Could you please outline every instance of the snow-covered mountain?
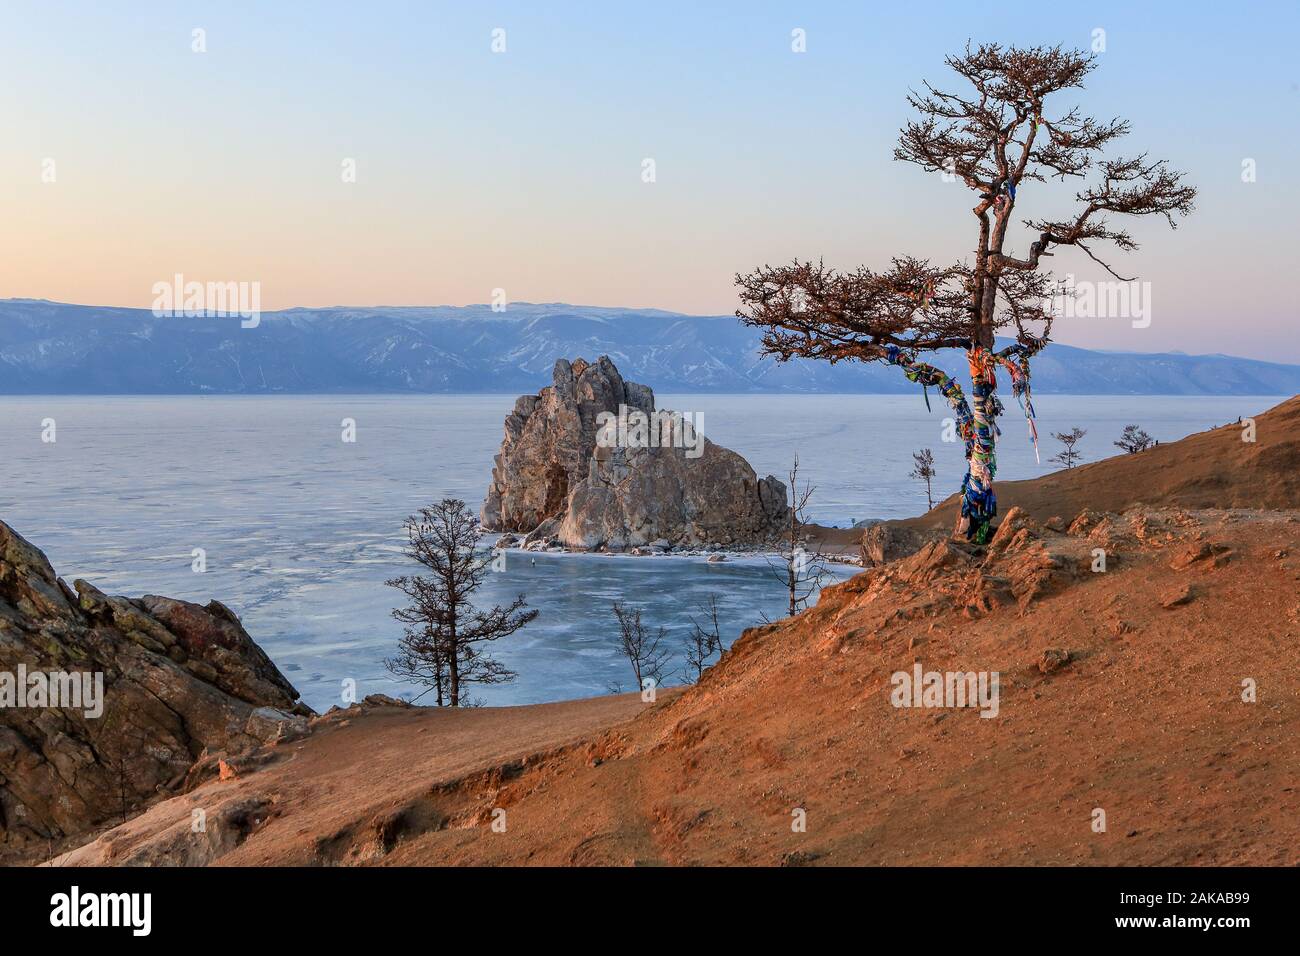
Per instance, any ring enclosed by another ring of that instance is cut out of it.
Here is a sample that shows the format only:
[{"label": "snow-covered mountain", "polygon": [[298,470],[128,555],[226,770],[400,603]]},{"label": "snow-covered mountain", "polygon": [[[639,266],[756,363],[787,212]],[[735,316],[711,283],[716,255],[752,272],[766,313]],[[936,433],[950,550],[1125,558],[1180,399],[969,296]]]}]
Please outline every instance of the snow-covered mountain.
[{"label": "snow-covered mountain", "polygon": [[[730,316],[691,316],[656,310],[514,303],[500,314],[486,306],[293,309],[264,314],[256,328],[242,328],[235,318],[156,318],[150,311],[13,299],[0,301],[0,394],[432,392],[526,392],[548,383],[555,359],[609,355],[626,377],[665,392],[801,392],[900,393],[914,390],[897,369],[874,363],[777,362],[757,356],[759,334]],[[1229,357],[1099,352],[1052,344],[1034,363],[1034,388],[1040,391],[1085,394],[1294,394],[1300,391],[1300,367]],[[960,372],[958,355],[935,360]]]}]

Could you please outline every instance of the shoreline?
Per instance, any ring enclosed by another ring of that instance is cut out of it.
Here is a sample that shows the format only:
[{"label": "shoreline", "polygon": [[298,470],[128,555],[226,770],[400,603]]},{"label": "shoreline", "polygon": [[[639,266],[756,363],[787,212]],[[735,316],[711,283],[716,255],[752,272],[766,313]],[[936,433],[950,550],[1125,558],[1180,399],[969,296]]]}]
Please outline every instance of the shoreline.
[{"label": "shoreline", "polygon": [[[535,556],[540,554],[549,555],[584,556],[611,558],[652,558],[703,559],[704,563],[740,563],[746,559],[781,557],[781,551],[770,547],[757,546],[748,548],[721,547],[716,549],[702,548],[675,548],[663,549],[650,546],[639,546],[620,551],[574,549],[558,545],[523,547],[521,532],[485,532],[484,539],[492,551],[511,552]],[[825,563],[863,569],[857,542],[863,529],[841,529],[817,527],[818,531],[858,532],[851,546],[820,538],[821,558]],[[519,538],[519,542],[502,547],[498,543],[505,536]],[[828,550],[831,548],[846,548],[840,551]]]}]

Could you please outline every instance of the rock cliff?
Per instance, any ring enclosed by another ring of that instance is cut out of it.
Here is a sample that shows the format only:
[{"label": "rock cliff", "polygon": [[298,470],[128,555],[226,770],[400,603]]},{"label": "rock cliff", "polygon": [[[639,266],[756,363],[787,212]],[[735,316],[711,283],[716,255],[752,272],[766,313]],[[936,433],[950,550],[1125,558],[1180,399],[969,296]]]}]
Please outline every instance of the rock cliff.
[{"label": "rock cliff", "polygon": [[[107,824],[118,822],[159,794],[180,787],[200,757],[241,752],[306,730],[310,710],[229,609],[215,601],[203,606],[156,596],[134,599],[108,596],[80,579],[71,588],[56,575],[45,554],[0,521],[0,860],[38,853]],[[63,706],[74,684],[83,692],[78,706]],[[55,685],[61,681],[63,694],[55,700]]]},{"label": "rock cliff", "polygon": [[[536,395],[520,396],[505,423],[505,435],[481,515],[486,530],[525,533],[533,540],[551,540],[565,547],[584,550],[623,550],[640,546],[753,546],[772,539],[788,515],[785,485],[771,475],[760,480],[744,458],[697,435],[691,418],[656,409],[651,388],[624,380],[607,356],[594,362],[558,360],[553,370],[553,384]],[[638,420],[648,426],[638,433]]]}]

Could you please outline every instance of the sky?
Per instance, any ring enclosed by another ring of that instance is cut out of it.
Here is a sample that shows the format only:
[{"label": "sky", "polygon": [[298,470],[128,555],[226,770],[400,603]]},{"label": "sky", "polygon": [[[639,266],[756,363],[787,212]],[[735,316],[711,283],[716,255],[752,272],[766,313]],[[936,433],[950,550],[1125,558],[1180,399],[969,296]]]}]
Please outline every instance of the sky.
[{"label": "sky", "polygon": [[[1128,317],[1062,319],[1053,338],[1089,348],[1231,354],[1300,363],[1300,297],[1296,290],[1300,76],[1300,5],[1293,3],[846,3],[678,2],[632,3],[88,3],[0,2],[0,296],[149,308],[154,283],[170,279],[259,282],[262,307],[481,304],[501,289],[507,301],[562,302],[729,315],[737,306],[732,278],[761,264],[820,258],[839,268],[882,267],[896,254],[949,262],[969,255],[977,236],[968,190],[891,157],[898,131],[910,115],[905,95],[924,81],[960,89],[942,61],[971,40],[1092,47],[1100,29],[1106,45],[1085,90],[1057,94],[1056,103],[1131,121],[1134,132],[1114,150],[1167,159],[1199,189],[1198,209],[1174,231],[1150,219],[1133,225],[1141,250],[1118,258],[1118,272],[1149,282],[1150,324],[1138,329]],[[1015,210],[1035,218],[1069,211],[1073,187],[1026,185]],[[1076,250],[1059,250],[1050,266],[1080,282],[1107,278]],[[1032,236],[1020,229],[1008,250],[1023,253]],[[791,49],[794,30],[804,31],[806,52]],[[1254,160],[1255,181],[1242,182],[1245,160]]]}]

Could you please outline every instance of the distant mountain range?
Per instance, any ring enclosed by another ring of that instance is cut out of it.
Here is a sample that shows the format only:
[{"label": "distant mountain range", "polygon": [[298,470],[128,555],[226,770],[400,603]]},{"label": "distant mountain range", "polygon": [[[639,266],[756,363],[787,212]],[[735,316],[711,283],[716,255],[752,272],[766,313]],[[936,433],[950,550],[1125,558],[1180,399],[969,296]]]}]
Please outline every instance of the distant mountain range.
[{"label": "distant mountain range", "polygon": [[[148,310],[62,304],[42,300],[0,299],[0,394],[194,394],[203,393],[528,392],[549,383],[555,359],[609,355],[625,376],[664,392],[900,393],[915,390],[897,369],[874,363],[777,362],[757,356],[759,335],[730,316],[690,316],[657,310],[515,303],[499,314],[485,306],[292,309],[264,314],[257,328],[242,328],[236,318],[157,318]],[[1041,392],[1088,394],[1231,394],[1288,395],[1300,393],[1300,367],[1231,357],[1093,351],[1053,344],[1033,363],[1034,388]],[[961,372],[958,355],[935,360]]]}]

